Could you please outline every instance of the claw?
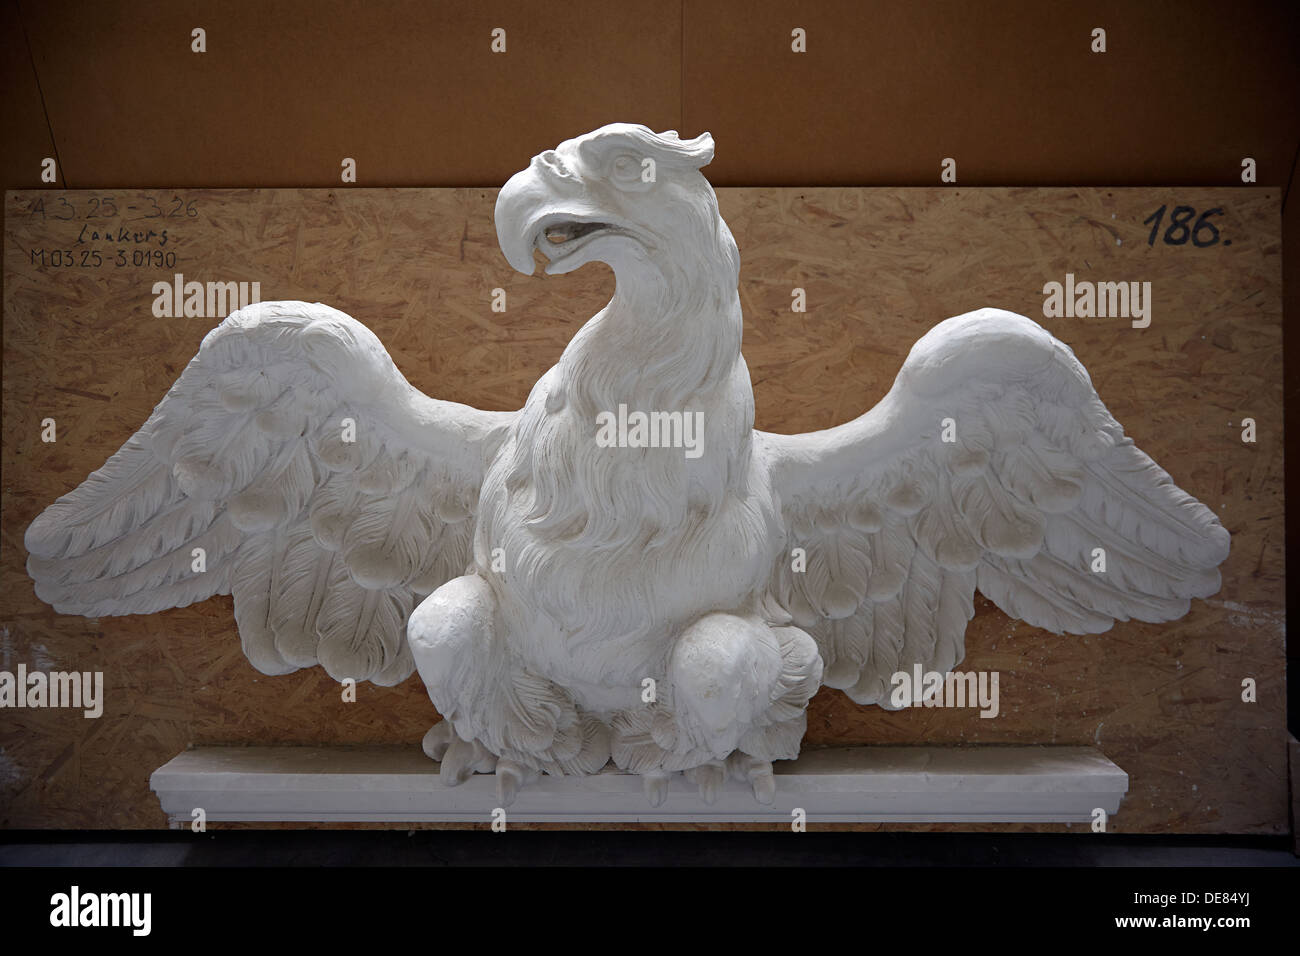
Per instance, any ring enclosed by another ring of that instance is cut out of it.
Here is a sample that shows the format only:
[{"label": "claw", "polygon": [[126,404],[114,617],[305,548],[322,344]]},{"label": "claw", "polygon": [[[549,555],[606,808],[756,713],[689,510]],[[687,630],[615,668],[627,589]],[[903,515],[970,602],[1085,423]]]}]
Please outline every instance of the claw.
[{"label": "claw", "polygon": [[774,801],[776,786],[771,762],[736,751],[728,759],[726,765],[733,779],[747,780],[751,785],[756,800],[762,805],[771,805]]},{"label": "claw", "polygon": [[649,771],[643,775],[644,792],[652,808],[656,808],[662,805],[667,798],[669,783],[671,777],[669,773],[661,771]]},{"label": "claw", "polygon": [[519,790],[529,775],[525,767],[513,761],[505,759],[501,759],[497,761],[495,770],[497,795],[500,807],[507,807],[512,804]]},{"label": "claw", "polygon": [[444,719],[430,728],[423,738],[422,747],[425,754],[434,761],[441,761],[451,742],[453,734],[450,722]]},{"label": "claw", "polygon": [[692,776],[698,786],[700,794],[706,804],[713,805],[716,800],[718,789],[725,780],[725,773],[724,766],[720,763],[704,764],[694,769]]},{"label": "claw", "polygon": [[750,780],[755,798],[760,804],[771,805],[774,801],[776,786],[770,762],[763,761],[766,766],[765,770],[757,769],[751,773]]},{"label": "claw", "polygon": [[474,756],[474,750],[473,745],[453,735],[453,738],[446,749],[441,762],[440,773],[440,779],[445,786],[456,786],[465,781],[473,772],[471,764]]},{"label": "claw", "polygon": [[468,779],[474,772],[489,773],[493,772],[498,761],[477,739],[469,743],[453,733],[451,741],[443,757],[440,769],[440,777],[445,786],[456,786]]}]

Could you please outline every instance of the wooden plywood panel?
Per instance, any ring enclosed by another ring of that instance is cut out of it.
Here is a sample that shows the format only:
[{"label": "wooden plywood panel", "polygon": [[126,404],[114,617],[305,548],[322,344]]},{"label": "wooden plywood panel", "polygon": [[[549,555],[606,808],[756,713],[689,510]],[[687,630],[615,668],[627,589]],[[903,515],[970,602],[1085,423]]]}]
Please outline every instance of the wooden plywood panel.
[{"label": "wooden plywood panel", "polygon": [[[942,318],[988,304],[1033,316],[1076,350],[1107,405],[1138,443],[1220,516],[1234,538],[1221,592],[1169,625],[1123,624],[1099,637],[1058,637],[1010,620],[981,598],[968,632],[966,668],[1001,672],[1002,714],[989,721],[968,710],[879,711],[824,689],[810,707],[807,744],[1038,743],[1098,746],[1130,775],[1131,791],[1111,828],[1129,832],[1283,832],[1287,818],[1284,730],[1281,304],[1278,191],[1259,189],[751,189],[719,190],[720,205],[741,247],[745,342],[761,429],[796,432],[826,427],[860,414],[884,394],[912,343]],[[436,716],[416,677],[395,688],[362,687],[353,705],[319,669],[267,679],[241,656],[228,597],[151,616],[90,620],[57,615],[35,598],[23,568],[22,532],[38,511],[98,467],[145,419],[217,320],[154,318],[152,284],[181,271],[188,279],[260,282],[262,299],[303,298],[337,305],[374,329],[412,383],[432,395],[494,409],[517,408],[572,334],[612,293],[612,275],[602,265],[550,280],[513,274],[497,251],[492,224],[493,190],[233,190],[10,193],[6,198],[2,496],[0,500],[0,647],[4,666],[105,671],[105,716],[93,721],[67,711],[0,711],[0,824],[8,826],[161,826],[164,818],[148,789],[148,773],[190,743],[416,743]],[[1079,279],[1151,282],[1152,325],[1135,330],[1126,319],[1045,319],[1042,288],[1069,273]],[[1217,244],[1148,245],[1148,217],[1160,206],[1219,210]],[[1244,677],[1258,681],[1258,704],[1240,702]],[[790,311],[795,286],[807,290],[808,312]],[[1244,417],[1257,421],[1258,442],[1240,441]],[[58,442],[40,441],[44,418],[58,422]],[[491,289],[507,292],[507,312],[490,311]]]}]

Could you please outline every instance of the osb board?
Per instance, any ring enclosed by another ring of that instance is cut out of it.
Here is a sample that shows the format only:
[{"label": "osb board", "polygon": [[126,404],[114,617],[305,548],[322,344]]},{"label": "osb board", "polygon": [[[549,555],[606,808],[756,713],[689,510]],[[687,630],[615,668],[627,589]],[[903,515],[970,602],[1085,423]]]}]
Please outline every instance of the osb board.
[{"label": "osb board", "polygon": [[[860,414],[884,394],[914,341],[944,317],[989,304],[1028,314],[1069,344],[1089,370],[1104,401],[1134,439],[1220,517],[1234,537],[1221,591],[1170,625],[1126,623],[1099,637],[1055,636],[1011,620],[979,597],[963,668],[1000,671],[1002,714],[990,721],[969,710],[880,711],[824,689],[810,706],[806,744],[1037,743],[1097,745],[1130,774],[1132,784],[1111,831],[1276,833],[1287,829],[1283,638],[1283,547],[1279,195],[1274,189],[755,189],[720,190],[721,208],[742,250],[741,292],[759,427],[782,432],[824,428]],[[429,394],[492,409],[516,409],[568,340],[613,291],[612,274],[600,265],[560,278],[525,277],[510,271],[495,246],[492,190],[244,190],[9,193],[6,198],[2,495],[0,499],[0,668],[104,670],[107,702],[97,721],[69,711],[0,710],[0,826],[158,827],[165,822],[147,783],[150,772],[190,743],[417,743],[436,716],[416,676],[397,688],[363,687],[350,705],[319,668],[271,679],[256,673],[240,654],[229,596],[161,614],[92,620],[57,615],[35,598],[24,568],[23,529],[41,509],[100,465],[146,418],[217,320],[153,318],[152,283],[180,271],[192,280],[259,281],[263,297],[328,301],[372,327],[410,380]],[[1079,279],[1152,282],[1152,326],[1140,331],[1124,319],[1044,319],[1042,287],[1069,272]],[[1147,219],[1160,205],[1222,208],[1217,245],[1148,245]],[[173,218],[129,223],[133,231],[166,222],[175,268],[115,266],[119,220],[154,215],[154,202]],[[82,266],[78,235],[108,225],[115,231],[102,267]],[[72,266],[32,265],[32,250],[73,249]],[[1242,443],[1240,421],[1249,415],[1258,424],[1258,442]],[[808,313],[790,311],[793,287],[807,289]],[[1258,681],[1258,703],[1240,702],[1244,677]],[[491,289],[507,290],[507,312],[490,311]],[[57,443],[39,440],[44,418],[58,422]]]}]

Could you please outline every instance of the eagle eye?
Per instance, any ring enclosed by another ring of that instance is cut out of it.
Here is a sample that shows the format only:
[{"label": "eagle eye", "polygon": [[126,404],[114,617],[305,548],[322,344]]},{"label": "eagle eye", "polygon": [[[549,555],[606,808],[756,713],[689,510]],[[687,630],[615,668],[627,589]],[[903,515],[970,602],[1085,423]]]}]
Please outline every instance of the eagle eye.
[{"label": "eagle eye", "polygon": [[621,189],[628,190],[645,190],[653,183],[644,180],[643,175],[644,163],[642,157],[632,153],[625,152],[615,155],[608,166],[608,178],[615,185]]}]

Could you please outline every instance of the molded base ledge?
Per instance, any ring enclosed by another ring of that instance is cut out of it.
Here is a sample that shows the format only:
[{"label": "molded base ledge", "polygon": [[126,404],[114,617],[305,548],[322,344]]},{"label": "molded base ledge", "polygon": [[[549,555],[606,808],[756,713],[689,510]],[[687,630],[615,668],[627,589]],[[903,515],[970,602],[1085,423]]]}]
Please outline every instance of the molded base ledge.
[{"label": "molded base ledge", "polygon": [[[674,776],[666,802],[656,809],[649,806],[640,777],[609,769],[591,777],[542,777],[525,786],[507,812],[508,822],[790,823],[793,808],[804,808],[808,822],[1092,822],[1095,807],[1114,815],[1128,787],[1128,775],[1098,751],[1087,747],[974,746],[970,747],[854,747],[806,751],[798,760],[775,763],[776,797],[771,807],[758,804],[747,784],[728,780],[711,807],[681,775]],[[195,807],[204,809],[207,822],[464,822],[489,823],[498,803],[493,775],[476,775],[454,789],[441,785],[436,765],[417,747],[280,747],[203,747],[183,752],[153,773],[150,783],[173,827],[190,825]]]}]

